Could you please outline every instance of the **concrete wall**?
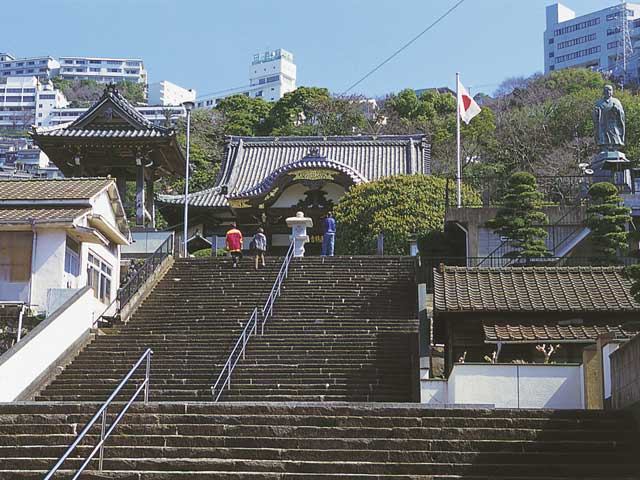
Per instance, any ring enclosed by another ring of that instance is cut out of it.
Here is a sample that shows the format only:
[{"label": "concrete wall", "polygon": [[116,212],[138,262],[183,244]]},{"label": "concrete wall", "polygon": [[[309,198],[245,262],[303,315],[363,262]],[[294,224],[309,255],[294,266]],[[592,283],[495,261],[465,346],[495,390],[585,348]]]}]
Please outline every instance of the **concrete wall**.
[{"label": "concrete wall", "polygon": [[493,405],[497,408],[532,408],[579,409],[584,408],[583,381],[582,367],[578,365],[559,365],[529,364],[525,365],[509,364],[455,364],[448,381],[436,380],[421,380],[421,402],[429,404],[473,405],[484,404]]},{"label": "concrete wall", "polygon": [[619,348],[610,355],[611,365],[611,381],[612,403],[613,408],[617,409],[628,408],[633,408],[640,411],[640,335],[636,335],[633,339]]},{"label": "concrete wall", "polygon": [[22,393],[27,391],[34,382],[40,381],[51,365],[62,356],[85,335],[89,332],[94,318],[101,312],[103,308],[94,297],[92,292],[88,287],[80,290],[68,301],[27,335],[25,339],[0,356],[0,402],[10,402],[20,398]]}]

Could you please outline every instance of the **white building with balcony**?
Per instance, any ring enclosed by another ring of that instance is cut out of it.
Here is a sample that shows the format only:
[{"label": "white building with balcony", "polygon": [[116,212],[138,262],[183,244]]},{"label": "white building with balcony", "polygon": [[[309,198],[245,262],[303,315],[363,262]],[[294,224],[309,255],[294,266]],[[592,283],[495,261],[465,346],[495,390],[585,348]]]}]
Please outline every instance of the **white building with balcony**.
[{"label": "white building with balcony", "polygon": [[186,89],[168,81],[164,80],[162,81],[153,83],[148,85],[148,102],[150,105],[173,106],[178,106],[187,101],[191,101],[195,102],[196,98],[196,91],[192,89]]},{"label": "white building with balcony", "polygon": [[143,61],[139,59],[113,58],[89,57],[60,57],[59,60],[60,65],[59,76],[64,79],[77,80],[94,80],[100,83],[117,83],[126,81],[136,83],[147,84],[147,73],[144,68]]},{"label": "white building with balcony", "polygon": [[579,16],[572,10],[560,3],[546,7],[546,29],[544,33],[544,68],[545,74],[555,70],[570,68],[587,68],[610,73],[617,76],[624,73],[626,78],[637,80],[639,76],[638,52],[640,54],[640,4],[632,3],[620,3],[604,9]]},{"label": "white building with balcony", "polygon": [[296,90],[297,67],[294,62],[293,54],[283,49],[278,49],[254,55],[249,72],[249,85],[243,88],[233,89],[220,94],[210,94],[199,97],[196,101],[196,108],[213,108],[220,99],[240,94],[255,98],[262,98],[269,102],[275,102],[281,98],[287,93]]},{"label": "white building with balcony", "polygon": [[43,83],[37,77],[16,77],[0,78],[0,129],[17,130],[23,130],[28,128],[32,125],[44,126],[53,109],[66,107],[68,103],[65,97],[60,91],[56,90],[50,82]]},{"label": "white building with balcony", "polygon": [[[174,106],[151,105],[147,106],[138,106],[134,109],[141,114],[149,121],[155,125],[161,126],[174,125],[176,120],[180,118],[186,117],[186,112],[183,106]],[[74,121],[87,111],[87,108],[59,108],[51,111],[45,122],[41,126],[56,126]]]},{"label": "white building with balcony", "polygon": [[25,58],[16,58],[12,55],[8,53],[0,53],[0,78],[13,77],[17,76],[28,77],[34,76],[44,81],[46,81],[57,74],[60,66],[58,61],[50,56],[46,56]]}]

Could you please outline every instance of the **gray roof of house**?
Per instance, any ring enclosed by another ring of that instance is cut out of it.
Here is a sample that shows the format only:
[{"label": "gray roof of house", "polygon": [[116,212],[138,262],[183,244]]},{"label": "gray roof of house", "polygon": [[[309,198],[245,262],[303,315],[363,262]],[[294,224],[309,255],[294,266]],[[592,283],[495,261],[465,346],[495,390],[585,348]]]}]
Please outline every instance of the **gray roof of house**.
[{"label": "gray roof of house", "polygon": [[[189,195],[189,205],[199,207],[228,207],[227,198],[256,194],[260,190],[268,188],[278,174],[282,174],[292,168],[335,168],[361,181],[369,181],[388,176],[404,174],[430,174],[430,147],[424,135],[396,135],[388,136],[284,137],[229,137],[220,173],[215,187]],[[183,204],[183,195],[158,195],[158,201],[169,204]],[[220,189],[227,186],[227,194],[223,195]]]},{"label": "gray roof of house", "polygon": [[623,267],[525,267],[479,268],[445,266],[434,270],[434,313],[473,312],[483,313],[492,312],[640,312],[640,305],[630,293],[631,282],[624,272]]}]

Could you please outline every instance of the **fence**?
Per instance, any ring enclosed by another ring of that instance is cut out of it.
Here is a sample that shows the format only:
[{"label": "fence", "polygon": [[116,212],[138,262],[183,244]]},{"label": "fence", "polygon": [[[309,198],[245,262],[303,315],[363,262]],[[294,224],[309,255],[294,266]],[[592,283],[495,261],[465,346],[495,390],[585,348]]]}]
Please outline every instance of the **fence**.
[{"label": "fence", "polygon": [[[610,181],[616,185],[621,193],[635,193],[635,183],[627,184],[614,177],[592,176],[579,175],[581,176],[536,176],[538,189],[543,195],[543,201],[550,205],[577,205],[584,201],[592,184],[601,181]],[[472,188],[477,194],[462,194],[462,207],[470,207],[475,208],[500,206],[503,202],[507,184],[508,176],[484,176],[480,177],[462,177],[462,183]],[[445,194],[445,204],[447,208],[456,208],[457,189],[455,179],[447,179]]]}]

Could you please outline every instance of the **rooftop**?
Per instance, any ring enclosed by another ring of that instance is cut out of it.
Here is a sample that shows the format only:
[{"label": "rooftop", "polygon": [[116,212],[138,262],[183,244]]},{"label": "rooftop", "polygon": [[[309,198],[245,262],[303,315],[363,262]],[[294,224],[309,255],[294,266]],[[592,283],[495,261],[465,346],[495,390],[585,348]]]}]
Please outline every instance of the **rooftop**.
[{"label": "rooftop", "polygon": [[640,312],[640,304],[634,300],[630,293],[631,281],[625,276],[623,267],[533,267],[477,268],[444,266],[440,269],[434,269],[434,313],[473,312],[612,312]]},{"label": "rooftop", "polygon": [[87,200],[87,201],[114,182],[114,179],[104,178],[66,178],[62,179],[32,179],[10,180],[0,182],[0,201],[20,201],[49,200],[53,201],[66,200]]}]

